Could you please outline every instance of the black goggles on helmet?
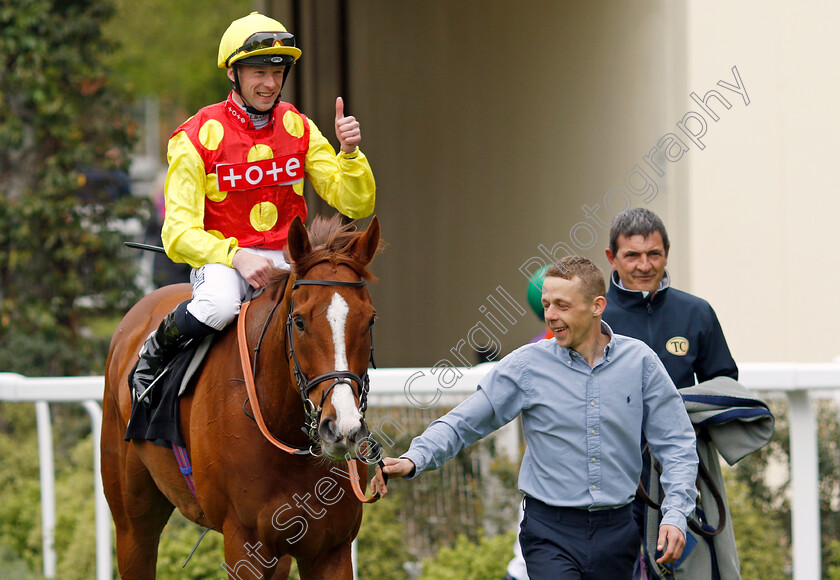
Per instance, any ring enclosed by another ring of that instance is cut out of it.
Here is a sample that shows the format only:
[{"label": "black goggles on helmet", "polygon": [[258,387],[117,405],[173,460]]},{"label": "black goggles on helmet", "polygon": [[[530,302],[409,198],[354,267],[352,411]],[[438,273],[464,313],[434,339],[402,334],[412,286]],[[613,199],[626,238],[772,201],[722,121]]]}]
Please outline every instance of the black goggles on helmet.
[{"label": "black goggles on helmet", "polygon": [[238,54],[244,52],[251,52],[262,49],[280,46],[287,47],[296,47],[295,39],[294,35],[288,32],[259,32],[252,35],[245,41],[241,47],[236,50],[226,59],[225,64],[228,65],[231,59]]}]

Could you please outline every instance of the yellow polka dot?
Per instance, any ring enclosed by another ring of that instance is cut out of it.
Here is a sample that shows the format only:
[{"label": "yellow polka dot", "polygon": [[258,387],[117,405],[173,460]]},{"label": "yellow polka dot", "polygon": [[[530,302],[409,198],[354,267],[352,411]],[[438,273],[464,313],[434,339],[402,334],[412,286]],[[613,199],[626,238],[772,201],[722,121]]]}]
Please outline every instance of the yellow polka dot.
[{"label": "yellow polka dot", "polygon": [[207,234],[208,233],[221,240],[225,239],[225,237],[220,231],[216,230],[207,230]]},{"label": "yellow polka dot", "polygon": [[290,110],[283,115],[283,125],[289,134],[296,138],[302,137],[304,133],[303,119],[300,115]]},{"label": "yellow polka dot", "polygon": [[273,151],[270,146],[263,144],[256,144],[248,151],[247,161],[252,162],[271,159],[274,157]]},{"label": "yellow polka dot", "polygon": [[305,182],[301,181],[300,182],[293,184],[293,190],[297,195],[302,196],[304,192],[304,183]]},{"label": "yellow polka dot", "polygon": [[199,134],[199,140],[202,145],[209,150],[217,150],[224,136],[224,129],[222,125],[219,121],[211,119],[204,123],[200,129]]},{"label": "yellow polka dot", "polygon": [[211,201],[220,202],[226,198],[228,192],[224,191],[219,191],[217,187],[217,178],[216,174],[208,174],[206,177],[206,195]]},{"label": "yellow polka dot", "polygon": [[278,211],[275,205],[270,202],[260,202],[253,207],[250,213],[250,222],[253,228],[258,231],[268,231],[275,225],[278,219]]}]

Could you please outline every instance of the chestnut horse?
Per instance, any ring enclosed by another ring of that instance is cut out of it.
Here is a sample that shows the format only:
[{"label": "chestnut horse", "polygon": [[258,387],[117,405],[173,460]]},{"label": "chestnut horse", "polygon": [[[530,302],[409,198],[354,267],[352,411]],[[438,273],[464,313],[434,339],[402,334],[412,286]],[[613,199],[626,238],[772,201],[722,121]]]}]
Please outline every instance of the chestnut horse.
[{"label": "chestnut horse", "polygon": [[[376,217],[362,233],[336,219],[315,221],[309,235],[298,218],[290,226],[287,245],[293,271],[278,270],[275,279],[241,311],[239,319],[247,338],[247,357],[239,357],[236,324],[217,334],[210,351],[179,402],[181,426],[193,468],[195,497],[188,488],[171,449],[143,441],[123,441],[132,404],[127,379],[146,337],[175,306],[191,296],[188,284],[164,287],[143,298],[124,317],[114,334],[106,366],[101,456],[103,484],[116,527],[118,569],[122,579],[154,579],[160,534],[175,506],[191,521],[224,534],[225,562],[219,564],[233,578],[286,579],[294,556],[302,579],[352,579],[351,546],[362,521],[362,504],[349,486],[359,445],[369,434],[363,416],[366,405],[368,363],[372,354],[370,328],[376,315],[364,283],[372,277],[366,268],[379,248],[380,227]],[[250,369],[253,352],[252,398],[246,391],[244,368]],[[284,452],[269,441],[270,436],[300,450],[296,453]],[[361,471],[361,489],[366,488],[367,469]]]}]

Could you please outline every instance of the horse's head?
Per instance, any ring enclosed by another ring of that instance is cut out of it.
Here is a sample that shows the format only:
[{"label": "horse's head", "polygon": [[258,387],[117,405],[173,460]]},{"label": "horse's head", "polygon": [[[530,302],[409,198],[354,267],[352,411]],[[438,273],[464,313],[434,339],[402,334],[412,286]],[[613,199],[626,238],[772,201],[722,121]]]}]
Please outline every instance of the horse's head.
[{"label": "horse's head", "polygon": [[316,218],[308,234],[299,218],[295,218],[289,229],[287,246],[295,277],[291,308],[287,325],[287,341],[296,371],[296,378],[313,421],[317,422],[316,430],[324,457],[340,461],[355,453],[354,447],[367,437],[368,433],[364,420],[368,383],[367,368],[372,355],[371,328],[375,319],[375,311],[364,283],[373,277],[366,268],[380,247],[380,232],[378,220],[375,216],[366,231],[358,233],[352,225],[343,225],[337,216],[330,220]]}]

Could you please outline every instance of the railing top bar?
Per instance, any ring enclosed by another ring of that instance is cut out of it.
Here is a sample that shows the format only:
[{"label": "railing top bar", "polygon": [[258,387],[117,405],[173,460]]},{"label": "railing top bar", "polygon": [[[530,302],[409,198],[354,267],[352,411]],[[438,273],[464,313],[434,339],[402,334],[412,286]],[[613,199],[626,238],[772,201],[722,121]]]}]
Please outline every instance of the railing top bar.
[{"label": "railing top bar", "polygon": [[13,373],[0,373],[0,400],[19,402],[29,402],[46,400],[52,402],[68,402],[88,400],[101,400],[104,392],[104,377],[100,376],[86,377],[26,377]]},{"label": "railing top bar", "polygon": [[836,389],[840,388],[840,363],[744,363],[739,365],[741,383],[751,389],[764,391],[771,390],[813,390]]},{"label": "railing top bar", "polygon": [[[372,389],[371,394],[388,395],[410,392],[417,395],[434,393],[449,394],[470,393],[474,391],[483,377],[492,369],[494,363],[487,363],[468,368],[464,367],[416,368],[396,368],[374,369],[370,370]],[[840,390],[840,363],[783,363],[743,363],[739,365],[739,380],[745,387],[758,391]]]},{"label": "railing top bar", "polygon": [[[405,404],[413,404],[419,401],[429,401],[438,394],[450,401],[455,397],[461,398],[474,392],[480,381],[493,367],[495,363],[485,363],[474,367],[400,368],[370,369],[372,402],[381,397],[392,400],[396,397],[402,397]],[[840,390],[840,363],[783,363],[743,363],[739,365],[741,383],[755,391],[799,391]],[[104,376],[80,377],[25,377],[18,374],[0,372],[0,400],[22,402],[42,401],[63,402],[90,400],[101,400],[104,389]]]}]

